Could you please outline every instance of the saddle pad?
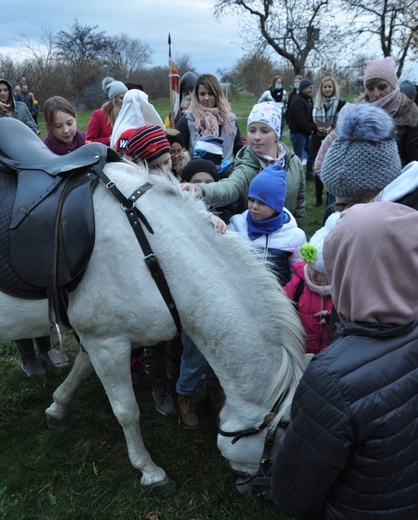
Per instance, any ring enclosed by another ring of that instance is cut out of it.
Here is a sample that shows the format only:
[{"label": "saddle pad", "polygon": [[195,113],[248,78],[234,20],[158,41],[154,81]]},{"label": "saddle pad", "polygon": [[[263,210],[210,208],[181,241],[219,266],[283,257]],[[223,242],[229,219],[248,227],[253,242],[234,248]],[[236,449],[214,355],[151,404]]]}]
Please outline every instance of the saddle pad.
[{"label": "saddle pad", "polygon": [[28,299],[42,299],[46,298],[46,291],[25,282],[17,275],[12,265],[9,249],[9,228],[11,220],[13,206],[16,194],[17,184],[17,174],[4,173],[0,172],[0,289],[4,292],[12,296]]}]

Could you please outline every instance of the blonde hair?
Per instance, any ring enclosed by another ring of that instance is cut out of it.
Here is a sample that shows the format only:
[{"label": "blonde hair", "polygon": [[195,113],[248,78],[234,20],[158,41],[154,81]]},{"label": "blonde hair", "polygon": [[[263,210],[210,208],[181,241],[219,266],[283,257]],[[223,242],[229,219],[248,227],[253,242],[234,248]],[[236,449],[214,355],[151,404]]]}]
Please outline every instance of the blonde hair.
[{"label": "blonde hair", "polygon": [[191,103],[189,109],[192,114],[197,113],[204,116],[204,111],[202,106],[199,101],[198,94],[199,85],[202,85],[212,93],[215,97],[215,105],[218,109],[221,120],[226,121],[229,119],[230,105],[222,90],[222,88],[216,77],[210,74],[203,74],[197,78],[192,95]]},{"label": "blonde hair", "polygon": [[338,98],[339,98],[339,88],[338,84],[333,76],[325,76],[321,81],[315,97],[315,103],[318,108],[323,108],[323,103],[322,98],[323,96],[322,91],[322,87],[325,82],[330,81],[333,83],[334,90],[333,95],[334,96]]},{"label": "blonde hair", "polygon": [[110,100],[106,101],[102,106],[102,108],[104,111],[107,117],[110,126],[113,128],[114,125],[117,117],[120,111],[120,106],[119,108],[116,104],[116,100],[117,96],[115,96]]}]

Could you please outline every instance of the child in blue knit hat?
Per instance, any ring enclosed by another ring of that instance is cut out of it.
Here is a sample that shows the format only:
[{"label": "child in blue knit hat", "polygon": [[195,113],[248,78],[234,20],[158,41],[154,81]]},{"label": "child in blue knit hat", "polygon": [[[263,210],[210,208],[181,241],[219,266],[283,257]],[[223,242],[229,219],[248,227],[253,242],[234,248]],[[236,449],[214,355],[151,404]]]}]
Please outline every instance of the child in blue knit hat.
[{"label": "child in blue knit hat", "polygon": [[261,250],[261,260],[271,262],[273,270],[282,286],[289,282],[292,272],[292,265],[301,261],[299,249],[307,241],[304,231],[298,228],[295,218],[284,206],[286,195],[286,171],[278,164],[273,164],[261,171],[250,184],[248,196],[248,210],[241,214],[231,217],[227,230],[238,232],[247,240],[251,241],[253,245]]}]

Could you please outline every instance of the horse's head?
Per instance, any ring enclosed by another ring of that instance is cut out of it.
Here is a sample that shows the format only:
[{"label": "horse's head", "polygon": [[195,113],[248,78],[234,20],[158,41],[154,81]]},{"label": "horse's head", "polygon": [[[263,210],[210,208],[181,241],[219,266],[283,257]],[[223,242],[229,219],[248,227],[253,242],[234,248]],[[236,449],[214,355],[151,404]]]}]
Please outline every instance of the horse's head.
[{"label": "horse's head", "polygon": [[261,496],[267,495],[269,491],[269,482],[271,463],[275,453],[277,444],[284,436],[285,429],[290,419],[290,403],[288,399],[284,410],[280,410],[281,420],[277,417],[276,413],[285,397],[276,401],[271,412],[266,414],[262,420],[253,427],[242,429],[243,417],[237,421],[225,420],[226,414],[224,409],[219,421],[218,447],[227,461],[227,467],[231,474],[237,489],[242,495],[248,497],[254,494]]}]

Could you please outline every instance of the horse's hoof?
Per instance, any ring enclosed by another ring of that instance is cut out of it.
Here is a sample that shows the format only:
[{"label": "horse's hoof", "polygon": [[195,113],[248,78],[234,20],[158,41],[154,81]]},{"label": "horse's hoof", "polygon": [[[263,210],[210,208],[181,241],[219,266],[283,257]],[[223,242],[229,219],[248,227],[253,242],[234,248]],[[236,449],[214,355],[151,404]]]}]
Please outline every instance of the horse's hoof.
[{"label": "horse's hoof", "polygon": [[157,496],[164,497],[168,497],[174,495],[176,492],[176,485],[175,481],[170,478],[171,477],[166,476],[165,479],[157,483],[155,483],[150,486],[152,490]]},{"label": "horse's hoof", "polygon": [[49,429],[54,429],[60,427],[69,421],[69,415],[66,416],[60,419],[52,416],[50,415],[46,415],[46,424]]}]

